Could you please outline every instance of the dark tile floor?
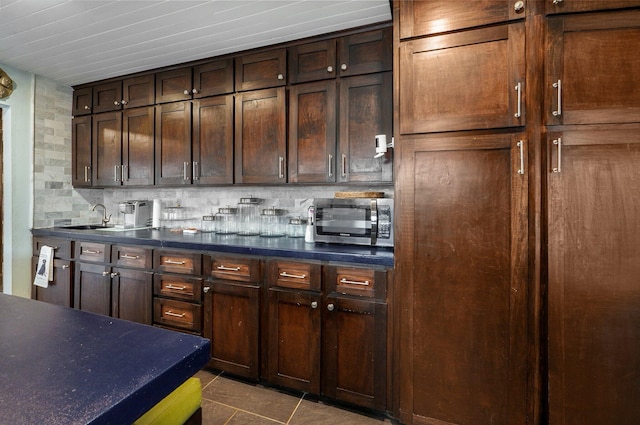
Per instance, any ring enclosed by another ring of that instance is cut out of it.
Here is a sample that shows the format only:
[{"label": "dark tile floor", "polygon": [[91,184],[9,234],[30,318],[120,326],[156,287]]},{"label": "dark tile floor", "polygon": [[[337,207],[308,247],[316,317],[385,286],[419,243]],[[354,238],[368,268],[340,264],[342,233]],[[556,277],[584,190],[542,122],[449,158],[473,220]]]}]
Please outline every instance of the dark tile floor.
[{"label": "dark tile floor", "polygon": [[298,425],[316,424],[321,425],[385,425],[395,423],[381,416],[360,414],[352,411],[343,409],[320,402],[306,394],[294,395],[258,385],[247,383],[213,372],[202,370],[196,376],[201,380],[203,391],[202,407],[204,425],[273,425],[277,424]]}]

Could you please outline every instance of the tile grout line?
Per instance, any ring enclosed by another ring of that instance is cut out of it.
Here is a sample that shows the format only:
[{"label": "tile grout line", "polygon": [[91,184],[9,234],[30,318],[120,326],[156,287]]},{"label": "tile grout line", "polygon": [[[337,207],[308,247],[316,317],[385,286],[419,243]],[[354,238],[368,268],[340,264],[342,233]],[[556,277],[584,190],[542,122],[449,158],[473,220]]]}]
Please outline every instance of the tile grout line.
[{"label": "tile grout line", "polygon": [[289,417],[288,421],[287,419],[286,425],[289,425],[294,416],[302,402],[306,393],[303,393],[298,402],[296,406],[293,410],[293,411]]},{"label": "tile grout line", "polygon": [[235,411],[232,417],[236,415],[238,411],[245,413],[265,419],[275,423],[280,424],[286,425],[286,423],[273,418],[268,417],[257,413],[246,410],[227,404],[204,397],[203,399],[213,403],[233,409]]}]

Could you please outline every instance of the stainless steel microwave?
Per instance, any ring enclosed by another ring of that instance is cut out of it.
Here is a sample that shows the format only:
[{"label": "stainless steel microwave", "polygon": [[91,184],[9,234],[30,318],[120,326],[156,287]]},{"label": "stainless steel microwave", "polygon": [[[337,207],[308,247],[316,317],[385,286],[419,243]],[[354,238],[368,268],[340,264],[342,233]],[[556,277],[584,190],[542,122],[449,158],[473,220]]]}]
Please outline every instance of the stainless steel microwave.
[{"label": "stainless steel microwave", "polygon": [[323,198],[314,200],[314,234],[316,242],[321,242],[392,247],[394,243],[393,222],[393,199],[383,198]]}]

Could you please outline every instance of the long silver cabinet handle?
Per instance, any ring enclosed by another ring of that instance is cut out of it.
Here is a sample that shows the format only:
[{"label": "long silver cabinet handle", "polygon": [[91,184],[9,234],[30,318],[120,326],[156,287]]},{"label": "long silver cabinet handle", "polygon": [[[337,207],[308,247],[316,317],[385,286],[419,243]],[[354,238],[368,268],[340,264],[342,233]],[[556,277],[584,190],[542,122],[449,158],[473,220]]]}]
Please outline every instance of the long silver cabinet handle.
[{"label": "long silver cabinet handle", "polygon": [[341,173],[343,177],[346,177],[346,166],[347,158],[345,154],[342,154],[342,162]]},{"label": "long silver cabinet handle", "polygon": [[363,281],[357,281],[349,280],[345,278],[342,278],[340,281],[341,284],[351,284],[356,285],[369,286],[370,284],[371,283],[367,280]]},{"label": "long silver cabinet handle", "polygon": [[183,165],[183,180],[188,180],[188,170],[189,162],[184,162]]},{"label": "long silver cabinet handle", "polygon": [[223,271],[240,271],[240,267],[229,267],[222,265],[218,266],[217,265],[217,269]]},{"label": "long silver cabinet handle", "polygon": [[279,178],[284,178],[284,157],[280,156],[279,157],[279,161],[278,165],[279,169]]},{"label": "long silver cabinet handle", "polygon": [[86,250],[82,250],[81,254],[99,254],[102,252],[99,250],[94,250],[84,249]]},{"label": "long silver cabinet handle", "polygon": [[561,165],[562,161],[561,157],[562,153],[562,142],[561,138],[559,138],[553,140],[553,144],[557,146],[557,163],[556,167],[553,168],[553,172],[556,173],[560,173],[561,171]]},{"label": "long silver cabinet handle", "polygon": [[123,259],[138,259],[141,257],[137,255],[135,255],[124,254],[120,257]]},{"label": "long silver cabinet handle", "polygon": [[562,83],[560,79],[556,81],[558,82],[553,83],[552,86],[557,89],[557,109],[553,111],[552,110],[552,115],[558,117],[556,116],[560,116],[562,113]]},{"label": "long silver cabinet handle", "polygon": [[186,316],[186,313],[182,313],[180,314],[174,313],[171,311],[166,311],[163,313],[167,316],[182,318]]},{"label": "long silver cabinet handle", "polygon": [[521,117],[521,101],[522,87],[521,82],[518,82],[516,86],[515,85],[515,89],[517,93],[517,111],[514,115],[516,119]]},{"label": "long silver cabinet handle", "polygon": [[171,260],[167,260],[163,263],[173,265],[184,265],[187,263],[184,261],[177,261]]},{"label": "long silver cabinet handle", "polygon": [[196,161],[195,160],[192,164],[192,168],[193,178],[194,181],[199,180],[199,163]]},{"label": "long silver cabinet handle", "polygon": [[328,157],[328,168],[329,172],[328,173],[329,177],[333,177],[333,155],[329,154]]},{"label": "long silver cabinet handle", "polygon": [[183,291],[187,289],[187,287],[185,286],[178,286],[171,284],[169,284],[164,287],[167,289]]},{"label": "long silver cabinet handle", "polygon": [[119,170],[120,166],[118,165],[114,165],[114,182],[118,182],[119,181],[118,178]]},{"label": "long silver cabinet handle", "polygon": [[520,167],[517,172],[519,173],[517,174],[523,174],[525,173],[524,166],[524,142],[525,141],[521,140],[517,142],[517,146],[519,149],[520,163]]},{"label": "long silver cabinet handle", "polygon": [[128,166],[123,164],[121,167],[121,181],[123,182],[129,179],[127,177],[128,171]]},{"label": "long silver cabinet handle", "polygon": [[286,272],[282,272],[281,271],[280,276],[283,277],[298,279],[305,279],[306,277],[305,273],[300,275],[290,274]]}]

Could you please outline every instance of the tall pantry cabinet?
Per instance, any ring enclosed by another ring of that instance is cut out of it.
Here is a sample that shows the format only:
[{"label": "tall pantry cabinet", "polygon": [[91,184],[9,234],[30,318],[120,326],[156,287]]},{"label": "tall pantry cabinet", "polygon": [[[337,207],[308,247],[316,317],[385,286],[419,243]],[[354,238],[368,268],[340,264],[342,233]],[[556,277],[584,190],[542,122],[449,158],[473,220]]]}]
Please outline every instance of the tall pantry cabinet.
[{"label": "tall pantry cabinet", "polygon": [[436,0],[394,2],[394,42],[396,138],[397,291],[399,302],[397,387],[396,414],[406,424],[632,424],[640,415],[638,378],[640,371],[640,233],[640,59],[640,3],[636,1],[490,0],[462,4]]}]

